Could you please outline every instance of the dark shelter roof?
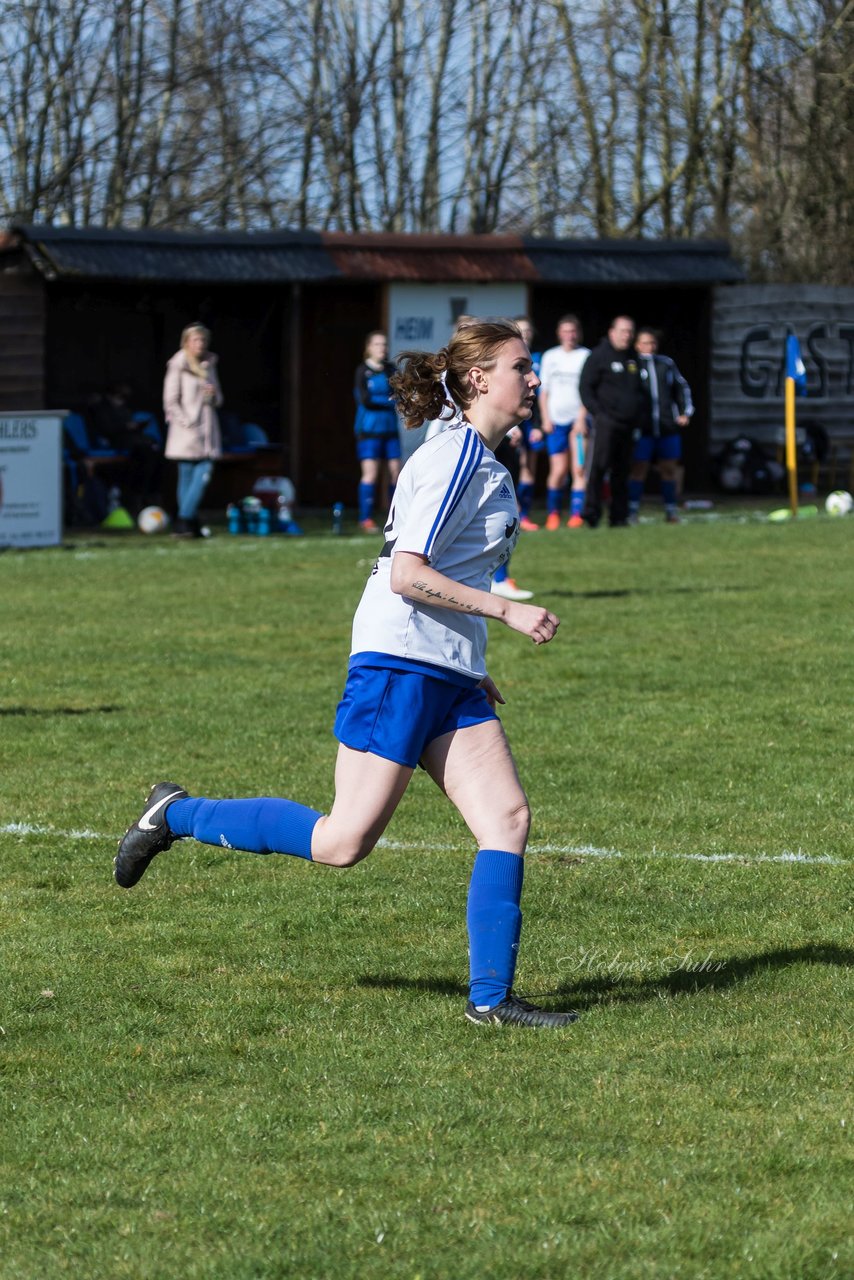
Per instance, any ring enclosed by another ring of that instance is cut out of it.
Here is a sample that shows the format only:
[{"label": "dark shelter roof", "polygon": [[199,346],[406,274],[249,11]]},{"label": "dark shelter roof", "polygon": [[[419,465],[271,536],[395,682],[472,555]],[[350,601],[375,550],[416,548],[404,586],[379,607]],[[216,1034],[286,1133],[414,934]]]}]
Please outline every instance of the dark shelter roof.
[{"label": "dark shelter roof", "polygon": [[740,281],[744,276],[725,241],[551,240],[511,235],[431,235],[326,233],[307,231],[233,232],[184,232],[17,225],[9,236],[0,238],[0,250],[23,250],[46,279],[244,284],[270,284],[320,280],[521,282],[585,285],[699,285]]},{"label": "dark shelter roof", "polygon": [[695,285],[738,282],[744,280],[744,272],[732,258],[726,241],[676,240],[672,241],[616,240],[567,241],[526,238],[524,244],[540,280],[563,284],[590,285],[631,285],[678,284]]},{"label": "dark shelter roof", "polygon": [[183,232],[37,226],[16,226],[12,230],[19,235],[29,257],[46,278],[154,282],[220,283],[224,284],[275,283],[328,279],[339,274],[322,245],[320,234],[311,231],[242,233],[220,232]]}]

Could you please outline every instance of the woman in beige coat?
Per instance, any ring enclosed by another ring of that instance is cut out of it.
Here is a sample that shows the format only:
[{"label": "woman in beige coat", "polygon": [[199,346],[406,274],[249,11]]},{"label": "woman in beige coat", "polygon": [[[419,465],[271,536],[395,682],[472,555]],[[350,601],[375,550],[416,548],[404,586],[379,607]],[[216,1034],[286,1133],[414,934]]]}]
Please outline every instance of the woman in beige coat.
[{"label": "woman in beige coat", "polygon": [[168,428],[165,456],[178,462],[178,508],[174,531],[179,537],[209,537],[209,531],[198,524],[197,512],[212,474],[214,460],[221,456],[221,435],[216,409],[224,403],[217,373],[217,358],[208,348],[211,333],[199,323],[184,328],[181,338],[181,349],[168,361],[164,387],[164,410]]}]

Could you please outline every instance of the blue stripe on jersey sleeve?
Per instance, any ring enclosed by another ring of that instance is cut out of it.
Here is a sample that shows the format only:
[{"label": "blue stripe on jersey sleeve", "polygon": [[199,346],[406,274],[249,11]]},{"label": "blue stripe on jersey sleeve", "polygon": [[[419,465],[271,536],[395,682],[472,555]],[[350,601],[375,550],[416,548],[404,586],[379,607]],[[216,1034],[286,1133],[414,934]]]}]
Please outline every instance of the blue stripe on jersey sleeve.
[{"label": "blue stripe on jersey sleeve", "polygon": [[464,484],[459,489],[447,513],[444,524],[449,520],[462,499],[467,488],[476,473],[482,459],[484,450],[483,444],[478,439],[476,457]]},{"label": "blue stripe on jersey sleeve", "polygon": [[464,445],[453,476],[440,506],[438,513],[425,544],[424,553],[429,556],[437,536],[452,514],[465,492],[480,464],[483,454],[483,445],[474,430],[468,430]]}]

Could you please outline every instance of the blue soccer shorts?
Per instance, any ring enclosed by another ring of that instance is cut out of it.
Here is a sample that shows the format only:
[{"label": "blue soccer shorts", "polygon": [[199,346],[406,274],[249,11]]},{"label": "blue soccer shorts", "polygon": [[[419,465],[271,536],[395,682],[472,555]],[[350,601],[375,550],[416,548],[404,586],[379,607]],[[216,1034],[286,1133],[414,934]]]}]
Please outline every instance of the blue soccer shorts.
[{"label": "blue soccer shorts", "polygon": [[679,460],[682,455],[682,444],[681,435],[677,432],[673,432],[658,437],[643,435],[634,444],[633,461],[650,463],[660,460]]},{"label": "blue soccer shorts", "polygon": [[572,423],[567,424],[553,424],[552,432],[545,437],[547,452],[550,457],[562,453],[567,453],[569,446],[569,434]]},{"label": "blue soccer shorts", "polygon": [[399,764],[415,768],[427,746],[437,738],[456,730],[497,718],[482,688],[475,686],[464,687],[421,672],[358,666],[349,670],[342,698],[338,706],[333,730],[340,743],[354,750],[369,752]]},{"label": "blue soccer shorts", "polygon": [[356,445],[357,457],[358,461],[371,460],[392,460],[401,458],[401,445],[399,435],[362,435],[356,437]]}]

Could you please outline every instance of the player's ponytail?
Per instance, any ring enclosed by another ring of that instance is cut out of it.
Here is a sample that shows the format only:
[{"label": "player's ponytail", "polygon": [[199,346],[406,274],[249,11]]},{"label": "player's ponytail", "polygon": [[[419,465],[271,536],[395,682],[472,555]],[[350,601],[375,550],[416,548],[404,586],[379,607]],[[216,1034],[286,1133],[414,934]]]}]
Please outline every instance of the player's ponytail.
[{"label": "player's ponytail", "polygon": [[407,429],[414,429],[441,416],[448,408],[453,409],[452,400],[443,378],[447,376],[447,347],[435,354],[418,351],[406,351],[401,353],[397,360],[397,372],[392,375],[389,381],[396,405]]},{"label": "player's ponytail", "polygon": [[500,348],[509,340],[522,338],[519,329],[513,321],[464,317],[447,345],[436,353],[405,351],[397,358],[397,372],[389,379],[393,396],[406,428],[413,429],[459,408],[465,409],[475,397],[469,375],[472,368],[490,369],[495,365]]}]

